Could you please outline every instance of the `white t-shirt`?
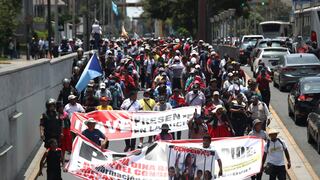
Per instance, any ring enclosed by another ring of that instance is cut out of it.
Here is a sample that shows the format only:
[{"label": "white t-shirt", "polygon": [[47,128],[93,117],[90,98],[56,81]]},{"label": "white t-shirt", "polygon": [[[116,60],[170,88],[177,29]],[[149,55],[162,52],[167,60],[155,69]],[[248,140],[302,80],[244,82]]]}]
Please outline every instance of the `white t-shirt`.
[{"label": "white t-shirt", "polygon": [[152,72],[152,68],[154,64],[154,60],[152,59],[146,59],[144,62],[144,66],[146,66],[146,70],[148,74],[151,74]]},{"label": "white t-shirt", "polygon": [[92,27],[92,33],[94,34],[95,33],[102,34],[102,29],[100,25],[98,24],[93,24]]},{"label": "white t-shirt", "polygon": [[[211,145],[207,148],[203,148],[202,146],[202,149],[213,151],[215,152],[214,160],[215,158],[215,160],[219,160],[220,158],[218,153],[212,145]],[[212,164],[212,168],[211,173],[212,171],[212,177],[213,175],[212,179],[216,179],[214,177],[215,168],[215,164],[217,163],[213,162]]]},{"label": "white t-shirt", "polygon": [[75,105],[71,105],[69,102],[64,108],[64,111],[68,113],[69,118],[71,118],[72,114],[75,112],[79,112],[84,113],[85,111],[81,104],[77,103]]},{"label": "white t-shirt", "polygon": [[142,110],[142,106],[140,104],[138,100],[136,100],[132,105],[132,99],[131,101],[129,97],[128,99],[125,99],[122,104],[120,108],[120,109],[129,111],[130,112],[135,112],[141,110]]},{"label": "white t-shirt", "polygon": [[[281,139],[279,140],[281,141],[277,140],[274,142],[270,140],[269,147],[269,149],[267,149],[267,143],[266,143],[264,148],[264,152],[267,153],[267,162],[277,166],[281,166],[285,165],[284,156],[284,150],[287,149],[286,143]],[[282,145],[281,143],[282,141]]]}]

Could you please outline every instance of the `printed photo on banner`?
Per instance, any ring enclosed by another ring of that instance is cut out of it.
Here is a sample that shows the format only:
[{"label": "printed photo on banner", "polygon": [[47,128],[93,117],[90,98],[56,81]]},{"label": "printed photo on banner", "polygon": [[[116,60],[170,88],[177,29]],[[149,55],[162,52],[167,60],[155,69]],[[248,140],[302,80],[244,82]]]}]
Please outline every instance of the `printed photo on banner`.
[{"label": "printed photo on banner", "polygon": [[167,145],[168,157],[168,170],[169,178],[173,177],[176,179],[202,179],[205,177],[209,179],[214,178],[216,154],[214,150],[207,150],[198,148],[183,146],[177,146],[170,144]]},{"label": "printed photo on banner", "polygon": [[[216,179],[223,180],[236,179],[234,180],[246,179],[252,175],[260,172],[264,144],[262,139],[249,136],[228,138],[213,139],[209,149],[202,148],[202,140],[179,140],[167,142],[156,142],[139,150],[133,151],[126,153],[117,153],[110,151],[103,151],[83,137],[77,136],[73,145],[73,150],[70,161],[67,167],[67,171],[83,179],[91,179],[94,177],[100,179],[151,179],[155,180],[166,179],[170,179],[174,180],[179,179]],[[221,158],[223,169],[223,176],[217,177],[219,168],[216,159]]]}]

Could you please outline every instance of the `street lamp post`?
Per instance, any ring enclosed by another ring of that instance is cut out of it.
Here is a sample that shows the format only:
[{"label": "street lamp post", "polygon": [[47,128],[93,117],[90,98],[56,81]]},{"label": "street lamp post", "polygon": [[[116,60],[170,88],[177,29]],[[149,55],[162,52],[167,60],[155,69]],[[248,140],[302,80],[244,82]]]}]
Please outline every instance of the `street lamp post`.
[{"label": "street lamp post", "polygon": [[234,37],[235,32],[234,34],[235,29],[233,27],[234,23],[233,18],[235,14],[235,11],[237,10],[230,8],[232,9],[228,9],[228,11],[229,17],[228,17],[230,21],[230,27],[229,25],[231,32],[231,33]]},{"label": "street lamp post", "polygon": [[51,0],[47,0],[47,20],[48,36],[48,42],[49,54],[50,59],[51,57],[51,52],[52,48],[51,41],[52,34],[51,23]]},{"label": "street lamp post", "polygon": [[212,45],[213,42],[212,40],[214,39],[214,24],[213,26],[215,19],[214,21],[214,17],[210,17],[209,20],[210,20],[211,30],[211,37],[210,41]]}]

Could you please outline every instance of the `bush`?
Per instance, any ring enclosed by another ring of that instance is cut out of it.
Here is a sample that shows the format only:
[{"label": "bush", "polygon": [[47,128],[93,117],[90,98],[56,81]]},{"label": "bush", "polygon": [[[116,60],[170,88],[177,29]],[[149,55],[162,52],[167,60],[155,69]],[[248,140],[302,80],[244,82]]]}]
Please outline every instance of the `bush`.
[{"label": "bush", "polygon": [[48,31],[46,30],[44,31],[35,31],[36,34],[38,38],[46,39],[48,36]]},{"label": "bush", "polygon": [[180,37],[189,37],[190,36],[190,32],[185,28],[183,27],[179,27],[177,30],[177,35]]},{"label": "bush", "polygon": [[33,22],[38,23],[46,23],[46,19],[41,17],[34,17],[33,20]]}]

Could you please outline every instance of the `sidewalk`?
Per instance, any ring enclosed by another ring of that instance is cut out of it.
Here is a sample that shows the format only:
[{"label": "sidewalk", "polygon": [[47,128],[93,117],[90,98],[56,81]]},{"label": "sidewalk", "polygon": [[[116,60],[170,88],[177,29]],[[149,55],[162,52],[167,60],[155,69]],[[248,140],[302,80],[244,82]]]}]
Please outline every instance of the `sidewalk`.
[{"label": "sidewalk", "polygon": [[271,105],[270,107],[270,111],[272,114],[272,119],[270,124],[268,128],[272,128],[277,130],[280,132],[278,137],[282,139],[286,142],[287,147],[290,154],[291,164],[291,169],[287,169],[287,173],[290,179],[293,180],[301,180],[299,179],[308,180],[315,180],[319,179],[318,177],[305,157],[289,132],[284,125],[281,120],[272,107]]},{"label": "sidewalk", "polygon": [[[278,115],[274,110],[272,106],[270,104],[270,111],[272,115],[272,119],[268,128],[272,128],[277,130],[280,132],[278,136],[279,138],[283,139],[286,143],[290,156],[291,164],[291,168],[287,170],[287,176],[292,180],[301,180],[299,179],[308,180],[318,180],[319,178],[312,168],[310,164],[307,160],[289,132]],[[251,79],[251,77],[246,74],[246,79]]]}]

